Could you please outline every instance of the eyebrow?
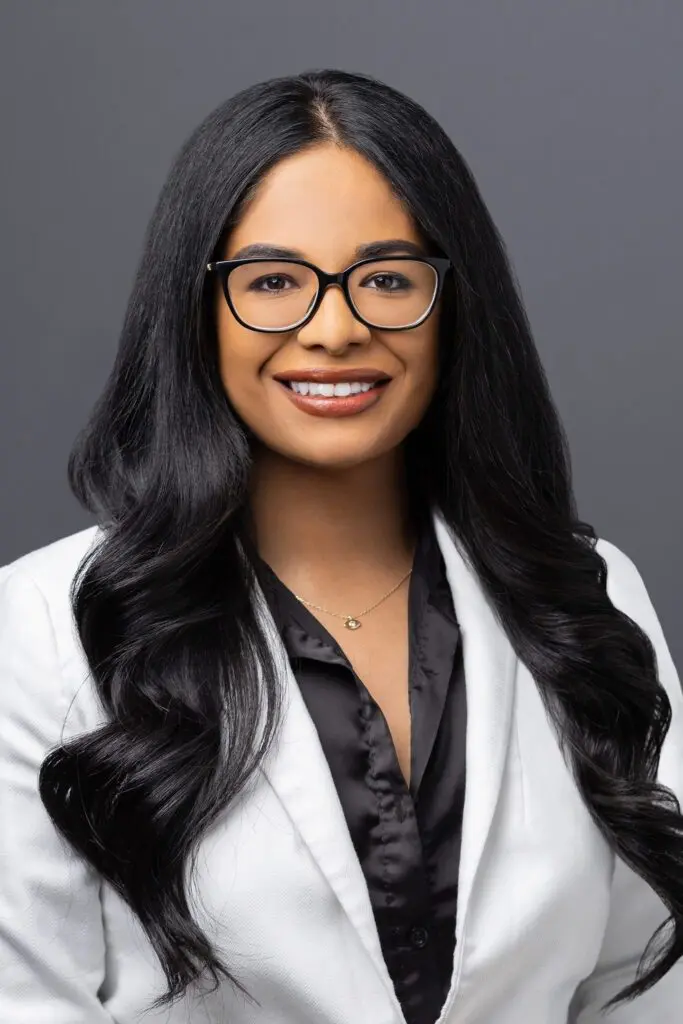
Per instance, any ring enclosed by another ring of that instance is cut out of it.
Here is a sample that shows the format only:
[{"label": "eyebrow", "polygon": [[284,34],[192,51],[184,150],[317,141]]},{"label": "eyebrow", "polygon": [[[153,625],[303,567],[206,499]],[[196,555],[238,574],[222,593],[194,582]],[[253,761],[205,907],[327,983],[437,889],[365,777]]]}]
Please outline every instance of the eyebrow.
[{"label": "eyebrow", "polygon": [[[424,247],[406,239],[396,238],[360,244],[354,251],[352,263],[367,258],[381,258],[387,256],[399,254],[412,255],[418,257],[427,255]],[[284,247],[268,243],[252,243],[239,249],[230,259],[242,259],[262,257],[274,259],[309,259],[302,251],[295,248]]]}]

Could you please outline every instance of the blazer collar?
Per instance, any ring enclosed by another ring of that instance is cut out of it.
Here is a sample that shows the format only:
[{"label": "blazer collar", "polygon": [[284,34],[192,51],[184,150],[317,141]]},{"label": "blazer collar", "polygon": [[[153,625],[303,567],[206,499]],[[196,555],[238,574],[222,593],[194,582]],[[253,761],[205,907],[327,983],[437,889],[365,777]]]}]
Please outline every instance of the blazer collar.
[{"label": "blazer collar", "polygon": [[[456,962],[462,953],[464,927],[474,885],[498,799],[509,740],[515,681],[516,657],[473,568],[469,565],[458,541],[439,513],[433,512],[435,536],[442,553],[462,639],[468,711],[466,750],[466,790],[462,834],[456,938]],[[261,590],[259,612],[271,642],[283,689],[283,715],[279,734],[261,768],[328,881],[375,964],[393,1002],[396,996],[383,957],[365,879],[353,845],[336,789],[314,725],[294,677],[283,644]]]}]

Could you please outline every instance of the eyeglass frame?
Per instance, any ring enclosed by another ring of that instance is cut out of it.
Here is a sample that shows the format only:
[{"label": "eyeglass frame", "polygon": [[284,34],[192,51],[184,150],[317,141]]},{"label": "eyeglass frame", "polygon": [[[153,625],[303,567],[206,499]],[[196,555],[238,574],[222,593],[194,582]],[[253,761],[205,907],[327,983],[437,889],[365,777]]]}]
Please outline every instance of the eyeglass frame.
[{"label": "eyeglass frame", "polygon": [[[206,270],[219,276],[225,298],[234,317],[245,328],[260,333],[286,333],[302,327],[310,321],[320,307],[328,287],[333,284],[338,284],[341,288],[349,308],[356,319],[370,329],[386,331],[401,331],[410,330],[422,324],[432,313],[442,293],[447,273],[453,266],[451,260],[445,257],[400,255],[366,257],[354,263],[340,273],[327,273],[311,262],[298,258],[256,257],[214,261],[206,265]],[[297,264],[308,268],[316,274],[318,285],[317,295],[309,311],[299,322],[285,327],[269,328],[255,327],[242,319],[237,312],[229,292],[228,279],[232,270],[242,265],[252,263],[276,263]],[[354,306],[348,283],[351,273],[360,266],[385,260],[421,262],[431,266],[437,272],[437,284],[429,307],[419,320],[409,325],[397,327],[381,327],[365,319]]]}]

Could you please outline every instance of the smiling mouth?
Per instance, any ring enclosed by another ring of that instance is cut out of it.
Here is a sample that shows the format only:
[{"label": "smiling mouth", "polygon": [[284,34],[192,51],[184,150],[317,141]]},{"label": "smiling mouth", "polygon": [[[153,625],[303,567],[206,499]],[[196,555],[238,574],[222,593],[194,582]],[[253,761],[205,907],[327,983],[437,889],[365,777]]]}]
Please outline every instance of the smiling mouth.
[{"label": "smiling mouth", "polygon": [[329,382],[305,381],[279,381],[286,387],[298,395],[325,398],[346,398],[352,395],[363,394],[371,390],[378,389],[389,383],[389,377],[375,382],[349,381],[343,381],[335,383]]},{"label": "smiling mouth", "polygon": [[368,391],[386,385],[392,378],[387,372],[371,367],[348,367],[333,368],[327,367],[312,367],[288,370],[274,374],[274,379],[297,394],[314,397],[346,397]]},{"label": "smiling mouth", "polygon": [[386,389],[392,378],[384,377],[370,381],[350,380],[325,381],[274,379],[282,388],[288,399],[295,408],[314,417],[344,418],[360,414],[370,409],[380,402]]}]

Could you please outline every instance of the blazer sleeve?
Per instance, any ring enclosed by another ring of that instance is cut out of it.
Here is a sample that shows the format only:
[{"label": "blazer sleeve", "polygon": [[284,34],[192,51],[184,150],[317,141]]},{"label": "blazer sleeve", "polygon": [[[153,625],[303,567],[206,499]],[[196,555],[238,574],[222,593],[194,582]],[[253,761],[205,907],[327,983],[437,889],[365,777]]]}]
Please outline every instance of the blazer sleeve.
[{"label": "blazer sleeve", "polygon": [[62,685],[54,632],[46,599],[25,569],[13,563],[0,568],[0,1021],[10,1024],[110,1024],[113,1020],[97,997],[105,972],[105,943],[97,876],[58,834],[43,806],[38,791],[38,772],[45,755],[59,743],[68,703]]},{"label": "blazer sleeve", "polygon": [[[643,995],[630,1002],[619,1005],[606,1017],[600,1013],[601,1007],[621,989],[634,980],[639,960],[649,940],[657,928],[669,915],[666,906],[642,879],[617,856],[612,880],[611,909],[600,955],[594,971],[577,988],[567,1024],[595,1024],[608,1020],[614,1024],[673,1024],[681,1021],[683,1010],[683,961],[679,961],[659,982]],[[658,780],[672,790],[683,805],[683,695],[680,681],[658,618],[641,575],[630,558],[612,544],[601,539],[596,549],[607,561],[607,591],[614,605],[636,622],[649,637],[655,649],[659,679],[666,690],[672,707],[672,720],[661,754]]]}]

